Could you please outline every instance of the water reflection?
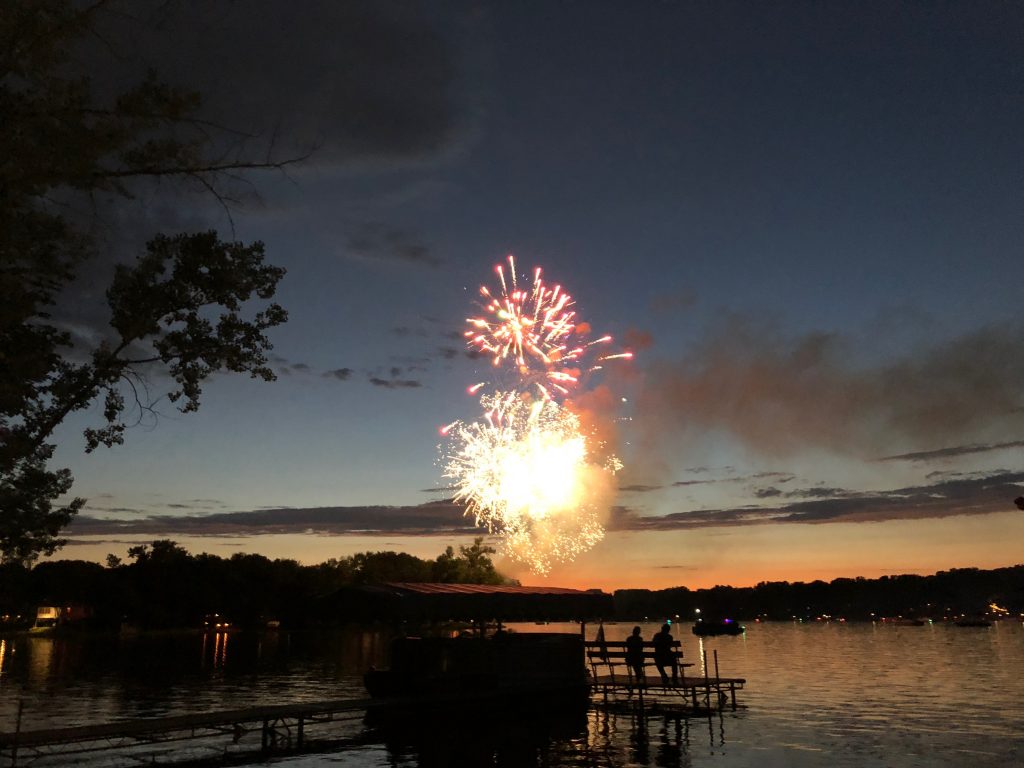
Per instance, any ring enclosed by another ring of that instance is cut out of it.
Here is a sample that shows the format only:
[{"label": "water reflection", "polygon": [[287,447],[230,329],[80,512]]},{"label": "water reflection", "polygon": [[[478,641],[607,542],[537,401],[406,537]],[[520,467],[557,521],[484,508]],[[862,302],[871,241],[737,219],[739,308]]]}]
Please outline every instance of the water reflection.
[{"label": "water reflection", "polygon": [[[211,667],[215,670],[224,669],[227,657],[227,648],[230,636],[230,632],[226,631],[204,632],[202,635],[201,656],[201,667],[205,669]],[[257,658],[262,657],[262,643],[258,643],[257,648]],[[208,649],[212,645],[212,662],[208,653]]]},{"label": "water reflection", "polygon": [[[1000,622],[988,630],[970,631],[948,626],[901,627],[863,624],[755,624],[740,638],[696,638],[681,632],[689,674],[700,674],[705,649],[711,674],[717,649],[721,675],[747,677],[751,684],[740,695],[740,712],[690,719],[665,712],[602,708],[587,710],[567,727],[514,725],[506,718],[460,713],[436,732],[448,734],[447,742],[400,734],[389,737],[388,745],[333,761],[353,765],[440,765],[447,757],[481,765],[616,766],[630,765],[723,768],[754,765],[847,768],[876,765],[910,768],[970,764],[975,768],[1016,764],[1024,750],[1024,677],[1024,631],[1019,622]],[[283,703],[365,696],[360,675],[371,665],[385,663],[389,633],[373,631],[231,633],[227,640],[200,634],[51,636],[7,635],[0,637],[0,731],[13,729],[20,698],[25,700],[25,729],[243,707],[266,702]],[[623,639],[633,624],[605,626],[609,640]],[[288,757],[296,765],[323,765],[323,757]],[[566,625],[550,625],[550,631],[567,631]],[[475,718],[480,724],[460,730]]]},{"label": "water reflection", "polygon": [[[679,710],[651,707],[640,709],[632,701],[553,710],[538,701],[533,708],[495,711],[490,705],[483,711],[421,712],[380,722],[378,717],[369,722],[374,736],[384,743],[387,765],[441,766],[468,765],[495,768],[506,766],[557,766],[561,768],[617,768],[625,765],[658,768],[692,768],[696,761],[725,754],[726,718],[717,712],[709,717],[687,717]],[[316,765],[314,761],[299,760],[302,765]]]}]

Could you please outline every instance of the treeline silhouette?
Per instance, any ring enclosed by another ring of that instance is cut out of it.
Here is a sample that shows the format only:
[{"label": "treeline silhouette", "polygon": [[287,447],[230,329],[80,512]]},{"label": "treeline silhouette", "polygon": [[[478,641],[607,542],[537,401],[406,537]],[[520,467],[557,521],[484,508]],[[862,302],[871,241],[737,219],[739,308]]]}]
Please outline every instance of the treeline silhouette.
[{"label": "treeline silhouette", "polygon": [[341,587],[388,582],[425,582],[495,584],[507,581],[495,569],[490,557],[495,551],[478,539],[471,545],[447,549],[433,561],[397,552],[365,552],[308,566],[286,559],[272,559],[256,554],[236,554],[228,558],[204,553],[195,556],[172,540],[160,540],[128,550],[129,564],[110,554],[106,567],[90,561],[47,561],[30,569],[15,563],[0,564],[0,616],[6,616],[6,626],[31,624],[38,606],[86,605],[94,612],[90,624],[99,628],[116,628],[125,624],[145,629],[200,627],[208,615],[217,614],[237,627],[264,627],[268,621],[278,621],[285,627],[297,628],[342,622],[344,617],[330,615],[324,599]]},{"label": "treeline silhouette", "polygon": [[[93,611],[92,626],[114,629],[125,624],[145,629],[200,627],[208,615],[217,614],[238,627],[260,627],[273,620],[290,629],[344,623],[326,598],[342,587],[390,582],[420,582],[498,584],[508,582],[492,565],[493,549],[478,539],[471,545],[447,549],[433,561],[398,552],[365,552],[304,567],[296,561],[241,553],[225,558],[205,553],[193,555],[171,539],[129,548],[127,564],[111,554],[105,566],[87,561],[50,561],[30,569],[15,563],[0,564],[0,618],[0,627],[26,626],[32,623],[37,606],[87,605]],[[710,589],[616,590],[614,619],[675,618],[694,620],[698,608],[704,618],[787,620],[825,617],[867,620],[889,617],[940,618],[991,613],[993,604],[1015,616],[1024,615],[1024,565],[995,569],[955,569],[928,576],[904,575],[805,582],[763,582],[754,587],[717,586]]]},{"label": "treeline silhouette", "polygon": [[827,582],[761,582],[757,586],[743,588],[724,586],[695,590],[679,587],[655,591],[638,589],[615,591],[615,610],[618,618],[629,619],[679,617],[683,620],[693,620],[699,608],[701,617],[718,618],[785,620],[797,619],[810,620],[825,617],[865,620],[892,617],[939,619],[964,615],[971,616],[999,612],[990,607],[994,604],[1014,617],[1024,614],[1024,565],[989,570],[971,568],[942,571],[930,576],[912,575],[883,576],[877,579],[857,578],[840,578]]}]

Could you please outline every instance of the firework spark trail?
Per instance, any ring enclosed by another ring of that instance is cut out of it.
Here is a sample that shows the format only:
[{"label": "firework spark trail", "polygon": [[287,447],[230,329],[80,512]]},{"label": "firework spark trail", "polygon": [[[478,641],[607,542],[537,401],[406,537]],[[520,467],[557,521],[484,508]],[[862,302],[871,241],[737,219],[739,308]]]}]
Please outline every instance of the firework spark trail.
[{"label": "firework spark trail", "polygon": [[[485,286],[481,287],[484,315],[467,319],[470,329],[465,334],[469,346],[492,357],[493,367],[515,372],[514,385],[479,395],[489,382],[477,382],[466,391],[479,397],[484,413],[480,419],[466,423],[458,420],[440,430],[448,438],[444,474],[454,482],[455,497],[482,526],[502,535],[507,553],[540,575],[548,572],[554,563],[569,562],[604,538],[602,519],[614,486],[613,475],[622,465],[593,434],[584,434],[572,404],[565,401],[585,373],[601,369],[603,361],[632,358],[630,351],[605,354],[587,362],[592,348],[613,342],[609,335],[588,341],[589,324],[577,321],[573,298],[558,285],[548,288],[538,267],[529,286],[521,288],[513,256],[508,257],[508,274],[500,264],[496,269],[501,291],[496,296]],[[541,398],[530,396],[535,389]]]},{"label": "firework spark trail", "polygon": [[[537,386],[543,397],[551,398],[551,388],[563,395],[568,395],[584,373],[600,369],[598,365],[588,365],[585,358],[594,346],[612,343],[613,339],[608,335],[592,340],[584,340],[589,325],[577,322],[574,299],[558,285],[549,288],[543,281],[541,267],[535,268],[531,289],[520,288],[513,256],[508,256],[509,279],[501,264],[496,267],[500,285],[500,295],[496,296],[485,286],[481,286],[483,316],[467,318],[469,328],[464,334],[470,347],[490,356],[495,367],[510,362],[515,364],[518,373],[525,383]],[[599,356],[598,361],[632,358],[631,352]]]}]

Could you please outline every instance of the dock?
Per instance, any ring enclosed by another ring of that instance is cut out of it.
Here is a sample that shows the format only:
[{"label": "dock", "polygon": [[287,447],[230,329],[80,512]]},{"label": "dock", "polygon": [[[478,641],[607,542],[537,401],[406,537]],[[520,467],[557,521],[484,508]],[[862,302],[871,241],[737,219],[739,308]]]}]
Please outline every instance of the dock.
[{"label": "dock", "polygon": [[703,714],[729,705],[734,712],[738,708],[737,691],[744,689],[746,679],[737,677],[725,677],[720,674],[717,650],[712,653],[713,671],[705,650],[702,657],[702,673],[695,675],[687,673],[697,665],[684,661],[681,643],[675,640],[672,644],[678,674],[675,679],[662,680],[660,673],[654,669],[653,642],[643,642],[643,677],[638,679],[625,660],[625,641],[585,641],[587,660],[591,668],[591,680],[594,694],[601,696],[606,703],[613,698],[621,699],[623,695],[641,707],[653,698],[661,702],[672,702],[682,705],[694,714]]},{"label": "dock", "polygon": [[[361,720],[374,701],[368,698],[266,706],[156,718],[149,718],[101,724],[0,733],[0,766],[29,765],[36,762],[58,764],[70,758],[80,759],[90,753],[128,751],[137,756],[143,751],[152,763],[163,753],[169,752],[167,745],[179,753],[183,742],[190,742],[197,748],[203,748],[203,741],[214,740],[219,743],[206,745],[207,756],[228,757],[233,749],[250,755],[256,749],[254,733],[259,735],[258,751],[264,754],[282,750],[301,750],[305,745],[307,728],[314,725]],[[204,757],[197,753],[195,759]]]}]

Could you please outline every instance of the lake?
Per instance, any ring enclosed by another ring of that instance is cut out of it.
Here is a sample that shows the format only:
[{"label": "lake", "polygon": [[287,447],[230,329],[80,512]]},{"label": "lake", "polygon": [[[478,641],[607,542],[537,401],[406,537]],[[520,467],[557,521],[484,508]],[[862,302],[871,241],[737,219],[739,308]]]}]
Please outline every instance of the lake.
[{"label": "lake", "polygon": [[[360,720],[335,725],[339,732],[367,742],[341,752],[278,758],[270,762],[295,768],[317,765],[388,766],[446,765],[455,762],[477,765],[624,766],[853,766],[1003,766],[1024,764],[1024,626],[1007,620],[988,628],[961,628],[939,624],[914,627],[858,623],[751,623],[745,636],[697,640],[686,625],[674,629],[689,661],[699,662],[701,649],[718,650],[722,675],[748,678],[738,711],[691,718],[649,714],[643,718],[594,706],[564,729],[496,723],[491,727],[475,726],[476,738],[458,723],[431,743],[412,736],[375,744]],[[364,696],[360,674],[372,664],[384,665],[388,638],[383,632],[355,631],[202,635],[178,633],[113,636],[0,636],[0,732],[13,730],[20,700],[23,704],[22,729],[75,725],[250,706]],[[578,631],[576,625],[512,625],[518,631]],[[624,623],[605,626],[607,639],[625,639],[633,625]],[[654,623],[642,625],[647,639],[659,629]]]}]

